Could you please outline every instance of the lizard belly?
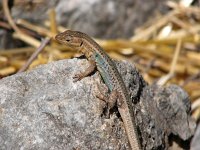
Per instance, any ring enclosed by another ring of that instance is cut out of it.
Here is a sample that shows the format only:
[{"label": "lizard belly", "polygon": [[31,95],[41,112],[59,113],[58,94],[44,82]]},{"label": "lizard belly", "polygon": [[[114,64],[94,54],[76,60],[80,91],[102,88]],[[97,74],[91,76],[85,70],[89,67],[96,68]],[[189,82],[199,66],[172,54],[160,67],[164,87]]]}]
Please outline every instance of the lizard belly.
[{"label": "lizard belly", "polygon": [[101,77],[102,77],[104,82],[107,86],[108,87],[110,92],[112,91],[114,87],[111,76],[109,73],[108,69],[105,68],[108,68],[108,65],[104,59],[103,58],[102,59],[100,55],[96,54],[95,58],[96,66],[97,64],[97,69],[100,73]]},{"label": "lizard belly", "polygon": [[98,67],[98,64],[97,67],[97,68],[100,73],[101,77],[102,77],[104,82],[109,89],[110,93],[113,89],[113,85],[108,75],[107,76],[107,72],[101,67]]}]

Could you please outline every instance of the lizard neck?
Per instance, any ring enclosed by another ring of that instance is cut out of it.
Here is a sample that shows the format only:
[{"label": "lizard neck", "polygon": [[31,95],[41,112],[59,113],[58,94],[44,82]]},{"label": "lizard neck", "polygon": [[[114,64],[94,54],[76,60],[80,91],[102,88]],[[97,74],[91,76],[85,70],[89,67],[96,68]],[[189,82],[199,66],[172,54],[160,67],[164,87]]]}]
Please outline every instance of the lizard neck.
[{"label": "lizard neck", "polygon": [[88,60],[94,60],[95,58],[94,59],[95,47],[90,43],[92,42],[87,41],[89,40],[83,39],[83,43],[80,49],[81,53],[83,53]]}]

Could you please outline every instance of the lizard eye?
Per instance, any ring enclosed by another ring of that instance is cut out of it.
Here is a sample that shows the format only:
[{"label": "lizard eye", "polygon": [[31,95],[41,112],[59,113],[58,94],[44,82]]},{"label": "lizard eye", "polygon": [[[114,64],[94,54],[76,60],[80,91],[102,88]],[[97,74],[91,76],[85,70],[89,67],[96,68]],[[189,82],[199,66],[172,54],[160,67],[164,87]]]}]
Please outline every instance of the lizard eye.
[{"label": "lizard eye", "polygon": [[73,39],[72,38],[71,36],[67,36],[65,40],[67,41],[65,42],[69,42]]}]

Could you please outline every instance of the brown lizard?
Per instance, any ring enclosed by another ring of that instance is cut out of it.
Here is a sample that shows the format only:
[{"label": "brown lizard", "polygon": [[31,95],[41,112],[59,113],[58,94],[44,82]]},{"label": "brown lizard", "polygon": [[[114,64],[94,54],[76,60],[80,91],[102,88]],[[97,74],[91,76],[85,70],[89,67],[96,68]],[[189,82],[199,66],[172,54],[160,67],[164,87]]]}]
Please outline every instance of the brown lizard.
[{"label": "brown lizard", "polygon": [[76,74],[74,77],[75,81],[78,81],[92,73],[96,68],[99,72],[108,88],[110,93],[109,99],[107,101],[110,108],[114,106],[116,101],[117,103],[119,112],[122,118],[128,138],[132,149],[135,150],[141,150],[141,147],[134,118],[134,114],[132,106],[132,102],[124,82],[115,64],[112,60],[98,44],[91,38],[87,35],[83,33],[76,31],[67,30],[63,32],[56,35],[55,39],[61,43],[71,47],[78,50],[84,54],[89,61],[90,65],[84,72]]}]

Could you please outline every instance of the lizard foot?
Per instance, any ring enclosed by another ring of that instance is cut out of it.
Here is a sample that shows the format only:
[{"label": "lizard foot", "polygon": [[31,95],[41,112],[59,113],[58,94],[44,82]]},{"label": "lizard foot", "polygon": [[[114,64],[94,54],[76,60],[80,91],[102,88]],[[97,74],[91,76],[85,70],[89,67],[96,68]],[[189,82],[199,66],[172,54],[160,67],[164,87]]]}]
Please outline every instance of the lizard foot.
[{"label": "lizard foot", "polygon": [[73,82],[75,82],[79,81],[83,78],[84,78],[83,74],[82,73],[78,73],[74,75],[73,78],[74,79]]}]

